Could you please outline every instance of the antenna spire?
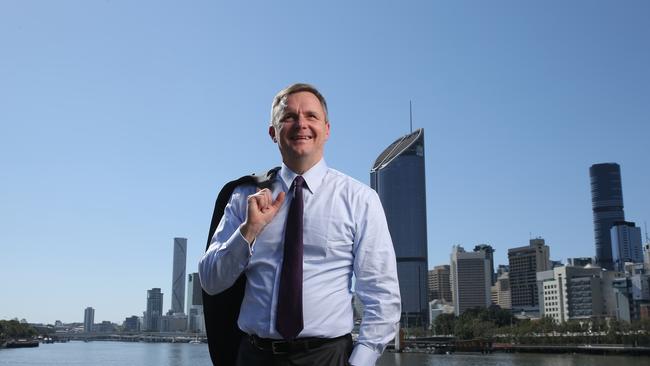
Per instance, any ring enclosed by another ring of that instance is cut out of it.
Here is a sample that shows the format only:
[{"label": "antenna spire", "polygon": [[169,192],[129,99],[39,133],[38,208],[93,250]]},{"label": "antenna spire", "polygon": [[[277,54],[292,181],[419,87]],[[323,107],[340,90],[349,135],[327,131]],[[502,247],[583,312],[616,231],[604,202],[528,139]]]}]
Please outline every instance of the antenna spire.
[{"label": "antenna spire", "polygon": [[645,222],[644,220],[645,236],[646,242],[650,242],[650,239],[648,235],[647,224],[646,220]]},{"label": "antenna spire", "polygon": [[410,133],[414,132],[413,131],[412,120],[412,104],[411,100],[409,100],[409,104],[410,120]]}]

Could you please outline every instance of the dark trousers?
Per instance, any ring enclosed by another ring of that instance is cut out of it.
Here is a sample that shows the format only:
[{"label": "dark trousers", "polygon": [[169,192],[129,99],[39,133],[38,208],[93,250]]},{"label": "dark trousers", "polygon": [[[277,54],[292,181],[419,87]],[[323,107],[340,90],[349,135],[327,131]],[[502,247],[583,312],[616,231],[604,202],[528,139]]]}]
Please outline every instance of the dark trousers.
[{"label": "dark trousers", "polygon": [[349,365],[348,360],[352,352],[353,345],[351,336],[348,335],[331,340],[314,348],[279,354],[274,354],[269,348],[263,349],[256,346],[252,341],[249,336],[244,335],[242,339],[239,349],[237,361],[237,366],[345,366]]}]

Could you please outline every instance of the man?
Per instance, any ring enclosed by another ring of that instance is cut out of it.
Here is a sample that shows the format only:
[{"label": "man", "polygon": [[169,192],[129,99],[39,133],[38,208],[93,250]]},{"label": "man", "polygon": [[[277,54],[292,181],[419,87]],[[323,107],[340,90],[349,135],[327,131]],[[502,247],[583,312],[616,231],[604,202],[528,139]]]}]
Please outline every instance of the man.
[{"label": "man", "polygon": [[[312,86],[307,84],[294,84],[279,92],[273,100],[269,135],[279,148],[283,163],[270,189],[257,190],[254,186],[238,186],[231,196],[210,246],[199,263],[199,275],[204,290],[209,294],[219,293],[230,287],[243,272],[248,278],[238,321],[239,328],[248,335],[241,341],[237,365],[374,365],[388,342],[394,338],[401,311],[395,256],[383,209],[376,193],[365,185],[327,166],[323,158],[325,144],[329,138],[330,128],[325,98]],[[355,290],[364,307],[357,345],[353,347],[350,333],[353,327],[352,290],[352,274],[356,277]]]}]

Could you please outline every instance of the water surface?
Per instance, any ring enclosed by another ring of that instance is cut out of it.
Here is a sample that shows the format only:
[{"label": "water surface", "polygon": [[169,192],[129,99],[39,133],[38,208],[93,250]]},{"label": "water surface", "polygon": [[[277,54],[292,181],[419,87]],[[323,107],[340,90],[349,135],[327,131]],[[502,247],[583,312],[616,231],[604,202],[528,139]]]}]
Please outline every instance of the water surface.
[{"label": "water surface", "polygon": [[[106,342],[96,341],[87,343],[78,342],[43,344],[36,348],[12,349],[0,349],[0,366],[44,366],[71,365],[120,366],[124,365],[143,366],[212,366],[210,360],[206,344],[140,343]],[[438,355],[416,354],[398,354],[386,353],[379,359],[378,366],[536,366],[579,366],[583,365],[598,366],[646,366],[650,364],[650,357],[622,356],[612,356],[533,354],[514,354],[498,353],[489,355],[471,354]]]}]

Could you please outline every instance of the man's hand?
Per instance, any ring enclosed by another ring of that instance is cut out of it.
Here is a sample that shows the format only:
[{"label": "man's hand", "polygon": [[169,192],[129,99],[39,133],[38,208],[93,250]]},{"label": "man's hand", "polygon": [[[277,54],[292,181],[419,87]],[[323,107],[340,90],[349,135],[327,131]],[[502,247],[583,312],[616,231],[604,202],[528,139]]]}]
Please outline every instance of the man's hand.
[{"label": "man's hand", "polygon": [[252,244],[255,239],[268,223],[270,223],[282,205],[285,198],[285,192],[280,192],[274,202],[270,189],[265,188],[252,195],[248,196],[247,201],[247,209],[246,220],[240,227],[240,232],[249,244]]}]

